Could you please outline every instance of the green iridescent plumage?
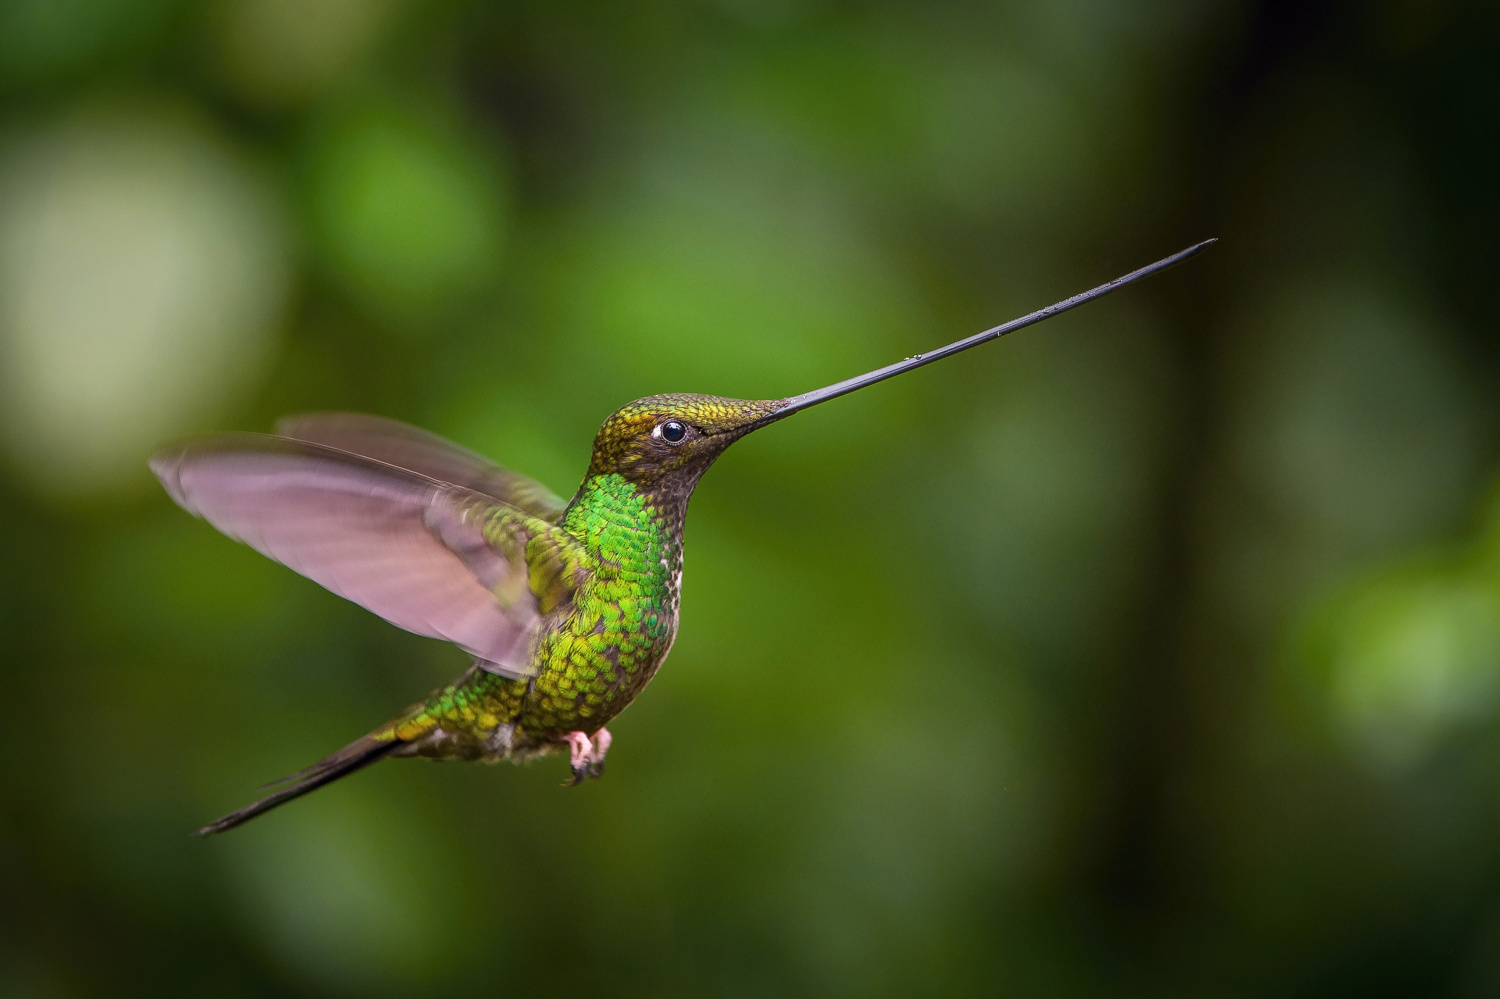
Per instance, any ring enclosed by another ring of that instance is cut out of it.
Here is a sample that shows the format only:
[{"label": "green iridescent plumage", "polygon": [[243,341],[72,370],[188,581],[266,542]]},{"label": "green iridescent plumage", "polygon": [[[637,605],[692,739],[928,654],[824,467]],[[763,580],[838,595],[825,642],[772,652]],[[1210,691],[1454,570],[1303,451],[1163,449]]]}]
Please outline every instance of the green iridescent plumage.
[{"label": "green iridescent plumage", "polygon": [[647,489],[613,472],[588,478],[556,531],[527,545],[532,587],[544,607],[558,598],[556,580],[581,567],[583,584],[568,596],[572,609],[536,638],[536,676],[517,680],[476,669],[437,693],[418,709],[371,735],[376,739],[397,738],[409,744],[412,755],[459,756],[470,759],[522,758],[556,748],[558,735],[579,730],[591,735],[624,709],[654,675],[669,651],[677,626],[682,555],[681,514],[671,503],[659,504]]},{"label": "green iridescent plumage", "polygon": [[440,438],[401,423],[353,414],[315,414],[283,421],[276,436],[238,434],[187,442],[156,454],[152,467],[176,502],[228,533],[407,630],[455,642],[475,655],[470,670],[396,718],[296,775],[265,798],[200,830],[220,832],[389,755],[486,761],[520,760],[567,748],[575,783],[600,775],[611,737],[606,727],[648,684],[669,654],[678,627],[685,515],[694,487],[712,464],[735,440],[795,412],[971,347],[1090,300],[1197,253],[1204,243],[1111,283],[955,344],[804,395],[773,401],[747,401],[700,395],[664,395],[638,400],[610,415],[596,437],[587,476],[566,507],[543,487]]},{"label": "green iridescent plumage", "polygon": [[[439,549],[483,582],[482,599],[507,615],[520,657],[508,661],[484,651],[466,674],[361,739],[287,780],[287,787],[203,830],[220,831],[386,755],[485,761],[521,760],[566,748],[571,751],[575,782],[600,775],[608,737],[599,731],[640,693],[665,660],[677,630],[683,550],[682,535],[688,500],[697,481],[722,451],[782,405],[673,394],[640,400],[611,415],[597,435],[588,475],[566,508],[551,507],[542,487],[411,427],[348,413],[285,420],[278,438],[243,435],[193,442],[159,453],[152,464],[175,499],[223,529],[392,619],[377,591],[385,583],[340,550],[331,555],[310,550],[307,539],[283,538],[289,517],[295,526],[312,518],[296,490],[313,488],[338,497],[324,534],[358,525],[368,513],[347,514],[352,493],[388,490],[419,514],[412,529],[391,528],[382,520],[354,529],[356,545],[399,547],[414,533],[426,549]],[[270,496],[270,503],[246,501],[250,483]],[[663,439],[663,426],[682,427],[680,441]],[[489,493],[456,486],[447,479],[473,482]],[[422,633],[454,634],[397,621]]]}]

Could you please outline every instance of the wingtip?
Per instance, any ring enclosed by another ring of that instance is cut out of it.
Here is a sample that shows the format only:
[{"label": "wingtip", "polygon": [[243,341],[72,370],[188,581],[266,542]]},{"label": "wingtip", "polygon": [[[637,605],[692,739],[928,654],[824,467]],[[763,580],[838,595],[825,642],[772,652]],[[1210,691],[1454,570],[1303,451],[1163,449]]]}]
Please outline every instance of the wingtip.
[{"label": "wingtip", "polygon": [[231,452],[256,450],[267,446],[265,442],[277,442],[279,438],[268,435],[233,432],[182,438],[159,447],[148,459],[148,466],[174,502],[188,512],[197,517],[204,516],[198,505],[192,498],[183,477],[200,459]]},{"label": "wingtip", "polygon": [[181,453],[181,445],[167,445],[159,448],[151,454],[148,460],[148,465],[159,478],[166,474],[175,466],[177,460]]},{"label": "wingtip", "polygon": [[173,501],[190,512],[196,513],[189,504],[181,481],[182,459],[184,455],[184,446],[179,444],[162,447],[152,454],[148,460],[148,466]]}]

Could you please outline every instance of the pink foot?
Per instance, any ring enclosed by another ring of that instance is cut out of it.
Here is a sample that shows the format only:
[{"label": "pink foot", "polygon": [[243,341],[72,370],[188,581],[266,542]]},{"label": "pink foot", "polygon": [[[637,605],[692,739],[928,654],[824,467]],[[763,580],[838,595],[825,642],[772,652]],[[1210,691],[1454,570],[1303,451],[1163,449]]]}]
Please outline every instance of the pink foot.
[{"label": "pink foot", "polygon": [[573,731],[564,736],[570,748],[570,764],[573,778],[568,782],[568,786],[574,786],[588,779],[598,778],[603,773],[605,756],[613,739],[607,729],[601,728],[595,734],[592,741],[588,735],[581,731]]},{"label": "pink foot", "polygon": [[565,738],[570,747],[570,763],[572,768],[576,773],[587,764],[593,750],[589,737],[583,731],[574,731],[567,734]]}]

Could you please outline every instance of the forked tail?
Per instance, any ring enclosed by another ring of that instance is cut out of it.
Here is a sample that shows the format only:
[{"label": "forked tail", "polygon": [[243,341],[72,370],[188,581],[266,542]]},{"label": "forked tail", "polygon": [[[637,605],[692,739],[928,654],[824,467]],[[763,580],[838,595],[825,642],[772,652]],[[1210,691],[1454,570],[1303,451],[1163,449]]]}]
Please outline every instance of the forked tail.
[{"label": "forked tail", "polygon": [[273,782],[269,786],[281,784],[285,786],[248,806],[223,817],[199,829],[196,835],[205,836],[226,831],[236,827],[278,806],[344,777],[378,761],[406,743],[397,738],[377,739],[365,736],[305,769]]}]

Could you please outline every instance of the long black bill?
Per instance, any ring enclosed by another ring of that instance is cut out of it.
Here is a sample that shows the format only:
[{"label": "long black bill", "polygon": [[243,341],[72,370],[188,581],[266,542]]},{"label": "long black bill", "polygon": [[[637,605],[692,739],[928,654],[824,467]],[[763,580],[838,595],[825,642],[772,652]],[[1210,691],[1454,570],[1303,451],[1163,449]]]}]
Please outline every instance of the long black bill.
[{"label": "long black bill", "polygon": [[779,420],[796,412],[956,354],[1085,304],[1140,280],[1165,270],[1196,255],[1218,240],[1209,239],[1106,283],[1024,316],[929,352],[919,354],[859,376],[847,379],[826,387],[785,399],[774,415],[759,422],[763,424]]}]

